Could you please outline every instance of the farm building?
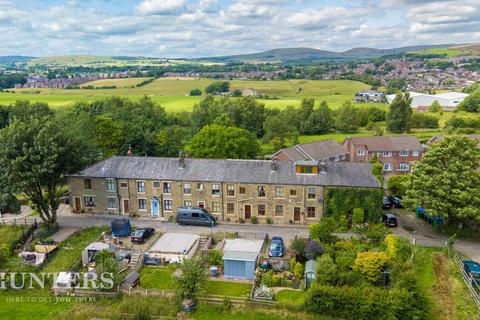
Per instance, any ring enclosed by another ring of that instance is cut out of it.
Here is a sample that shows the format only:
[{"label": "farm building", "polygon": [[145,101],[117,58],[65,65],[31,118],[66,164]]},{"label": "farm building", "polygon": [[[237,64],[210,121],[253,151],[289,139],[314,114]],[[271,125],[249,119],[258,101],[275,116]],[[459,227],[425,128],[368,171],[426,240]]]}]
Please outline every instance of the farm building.
[{"label": "farm building", "polygon": [[226,240],[224,248],[224,253],[223,257],[224,265],[224,277],[229,278],[242,279],[246,279],[250,280],[254,278],[255,269],[258,262],[258,258],[263,247],[264,241],[259,240],[232,239],[234,240]]},{"label": "farm building", "polygon": [[170,233],[165,233],[153,244],[147,252],[148,256],[155,258],[163,259],[167,262],[172,263],[182,262],[186,258],[191,258],[195,253],[198,247],[199,243],[199,236],[196,234]]},{"label": "farm building", "polygon": [[[445,111],[451,111],[455,110],[460,103],[468,96],[468,94],[457,92],[450,92],[433,95],[422,93],[413,92],[409,92],[410,96],[412,99],[411,107],[420,111],[427,111],[434,101],[438,101]],[[392,94],[393,95],[387,95],[387,100],[390,104],[394,99],[396,95]]]}]

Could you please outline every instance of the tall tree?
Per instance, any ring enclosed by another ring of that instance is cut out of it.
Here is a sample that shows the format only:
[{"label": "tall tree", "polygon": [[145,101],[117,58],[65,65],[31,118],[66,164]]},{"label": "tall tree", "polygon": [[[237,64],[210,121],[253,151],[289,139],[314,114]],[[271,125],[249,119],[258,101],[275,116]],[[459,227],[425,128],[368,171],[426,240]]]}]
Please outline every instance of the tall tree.
[{"label": "tall tree", "polygon": [[93,138],[95,145],[99,147],[102,152],[102,156],[105,158],[110,157],[118,153],[122,137],[122,128],[120,124],[114,122],[112,118],[105,116],[97,116],[94,121],[94,125],[93,132],[94,136]]},{"label": "tall tree", "polygon": [[404,93],[398,92],[395,98],[389,106],[389,110],[386,116],[386,124],[387,130],[393,133],[405,133],[409,131],[410,125],[410,121],[412,114],[412,110],[410,106],[412,101],[408,93]]},{"label": "tall tree", "polygon": [[314,99],[310,98],[305,98],[303,99],[302,99],[299,111],[299,117],[301,120],[299,129],[300,133],[309,133],[310,129],[310,128],[309,124],[307,120],[310,116],[312,113],[314,109],[314,103],[315,103]]},{"label": "tall tree", "polygon": [[424,206],[430,215],[437,215],[455,221],[473,221],[480,225],[480,174],[478,170],[480,158],[480,150],[477,145],[477,141],[472,140],[465,137],[455,136],[445,138],[436,144],[427,152],[422,160],[416,164],[408,182],[407,182],[405,203],[413,208],[420,206]]},{"label": "tall tree", "polygon": [[335,125],[337,130],[344,132],[352,132],[357,130],[359,126],[358,119],[358,113],[356,108],[349,102],[345,102],[337,111]]},{"label": "tall tree", "polygon": [[266,119],[264,123],[264,132],[265,130],[264,140],[268,141],[274,145],[275,149],[283,148],[286,144],[286,139],[296,140],[298,133],[296,129],[292,126],[288,119],[284,117],[284,113],[276,115],[269,115]]},{"label": "tall tree", "polygon": [[334,128],[334,121],[333,114],[326,101],[323,101],[320,105],[318,109],[314,109],[310,116],[308,120],[311,130],[313,134],[322,134],[327,133]]},{"label": "tall tree", "polygon": [[5,182],[12,186],[16,190],[26,195],[32,203],[34,209],[38,211],[43,222],[50,226],[56,223],[60,197],[62,192],[61,188],[66,174],[74,173],[81,169],[88,160],[83,156],[81,143],[67,133],[49,117],[37,116],[34,114],[24,121],[15,120],[6,128],[0,130],[0,159],[2,176],[6,177]]},{"label": "tall tree", "polygon": [[187,150],[190,156],[200,158],[223,158],[239,159],[254,158],[258,155],[259,149],[259,144],[254,134],[244,129],[213,124],[205,126],[202,130],[193,137],[190,143],[187,147]]}]

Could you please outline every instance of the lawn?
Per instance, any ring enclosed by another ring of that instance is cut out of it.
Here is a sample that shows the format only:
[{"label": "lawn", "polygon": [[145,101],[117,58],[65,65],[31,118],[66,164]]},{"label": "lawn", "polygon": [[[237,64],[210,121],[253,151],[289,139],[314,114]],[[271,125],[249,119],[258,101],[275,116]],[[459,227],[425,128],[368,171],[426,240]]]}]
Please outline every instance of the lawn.
[{"label": "lawn", "polygon": [[81,260],[81,254],[84,248],[98,238],[103,230],[102,228],[92,227],[93,228],[83,229],[75,233],[59,245],[59,250],[43,269],[42,272],[60,272],[69,270],[73,265]]},{"label": "lawn", "polygon": [[[284,320],[305,319],[313,319],[312,317],[306,314],[289,311],[276,308],[275,309],[261,308],[256,306],[250,305],[246,307],[232,308],[226,311],[222,306],[208,305],[200,305],[196,311],[192,315],[193,319],[198,320],[215,320],[219,319],[240,320],[265,320],[280,319]],[[325,319],[322,317],[314,317],[318,320]]]},{"label": "lawn", "polygon": [[252,284],[248,283],[229,282],[225,281],[218,281],[212,280],[207,282],[206,289],[206,294],[213,295],[217,295],[237,297],[242,297],[246,298],[249,296],[251,288],[252,288]]},{"label": "lawn", "polygon": [[170,290],[175,288],[174,282],[172,276],[176,268],[176,265],[170,265],[167,267],[145,267],[141,269],[140,274],[140,287],[147,289],[151,289]]},{"label": "lawn", "polygon": [[280,302],[288,304],[301,305],[303,304],[306,296],[306,291],[286,290],[281,290],[275,295],[275,299]]},{"label": "lawn", "polygon": [[21,225],[1,225],[0,228],[0,247],[9,246],[14,242],[18,241],[23,235],[26,229],[26,227]]}]

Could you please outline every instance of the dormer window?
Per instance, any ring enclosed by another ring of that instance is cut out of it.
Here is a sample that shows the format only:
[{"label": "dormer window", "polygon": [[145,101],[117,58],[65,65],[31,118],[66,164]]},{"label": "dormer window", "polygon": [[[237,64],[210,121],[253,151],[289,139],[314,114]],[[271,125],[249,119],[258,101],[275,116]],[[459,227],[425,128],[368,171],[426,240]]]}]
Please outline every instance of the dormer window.
[{"label": "dormer window", "polygon": [[295,172],[298,174],[318,174],[319,168],[318,162],[316,161],[297,161],[295,164]]}]

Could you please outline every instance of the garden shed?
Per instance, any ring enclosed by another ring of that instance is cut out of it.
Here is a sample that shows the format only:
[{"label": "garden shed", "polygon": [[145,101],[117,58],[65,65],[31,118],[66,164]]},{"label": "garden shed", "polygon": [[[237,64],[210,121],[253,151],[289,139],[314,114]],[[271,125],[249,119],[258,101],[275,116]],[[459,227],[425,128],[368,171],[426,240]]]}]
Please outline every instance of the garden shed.
[{"label": "garden shed", "polygon": [[307,290],[314,281],[315,281],[317,265],[315,260],[310,260],[306,262],[304,275],[305,283],[305,287]]},{"label": "garden shed", "polygon": [[224,265],[224,277],[238,279],[246,279],[250,280],[254,278],[254,274],[260,253],[263,247],[263,240],[256,240],[235,239],[231,240],[226,240],[223,257]]},{"label": "garden shed", "polygon": [[115,252],[115,248],[105,243],[101,242],[93,242],[84,249],[82,253],[82,265],[85,266],[94,261],[94,258],[98,251],[107,250],[111,252]]}]

